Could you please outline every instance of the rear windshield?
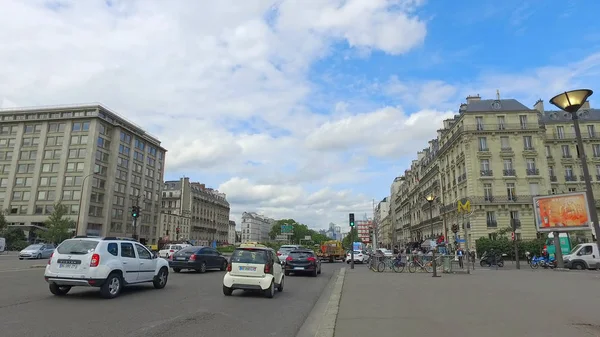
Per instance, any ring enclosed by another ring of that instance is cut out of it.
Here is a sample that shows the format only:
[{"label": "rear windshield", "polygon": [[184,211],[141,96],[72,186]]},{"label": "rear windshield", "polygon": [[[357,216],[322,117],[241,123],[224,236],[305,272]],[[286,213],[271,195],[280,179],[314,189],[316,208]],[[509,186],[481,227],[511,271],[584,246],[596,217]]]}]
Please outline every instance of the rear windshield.
[{"label": "rear windshield", "polygon": [[187,247],[182,249],[177,252],[178,255],[189,254],[195,253],[201,249],[201,247],[197,247],[191,246],[192,247]]},{"label": "rear windshield", "polygon": [[294,251],[290,253],[289,256],[295,259],[305,259],[309,257],[313,257],[315,255],[311,252],[298,251]]},{"label": "rear windshield", "polygon": [[268,259],[267,256],[267,251],[263,250],[253,249],[238,249],[233,252],[231,259],[231,262],[236,263],[245,263],[262,264],[266,264]]},{"label": "rear windshield", "polygon": [[84,255],[89,253],[95,250],[98,244],[98,241],[86,240],[67,240],[61,243],[57,249],[58,254],[67,254]]}]

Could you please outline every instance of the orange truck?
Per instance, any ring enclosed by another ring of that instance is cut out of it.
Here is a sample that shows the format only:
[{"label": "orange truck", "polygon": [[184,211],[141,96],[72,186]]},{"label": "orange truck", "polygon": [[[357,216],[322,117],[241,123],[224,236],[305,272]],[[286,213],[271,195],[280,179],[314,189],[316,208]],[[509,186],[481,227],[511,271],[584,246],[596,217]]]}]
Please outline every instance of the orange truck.
[{"label": "orange truck", "polygon": [[345,253],[341,242],[336,240],[329,240],[331,241],[326,241],[321,244],[320,249],[317,253],[320,260],[328,260],[329,262],[333,262],[337,260],[345,260]]}]

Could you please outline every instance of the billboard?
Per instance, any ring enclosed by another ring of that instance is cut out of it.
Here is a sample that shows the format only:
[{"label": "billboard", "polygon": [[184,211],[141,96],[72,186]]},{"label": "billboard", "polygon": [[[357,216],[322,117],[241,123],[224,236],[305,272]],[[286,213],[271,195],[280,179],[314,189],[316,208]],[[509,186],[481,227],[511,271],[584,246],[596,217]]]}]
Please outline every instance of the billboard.
[{"label": "billboard", "polygon": [[541,232],[550,232],[557,231],[561,232],[577,230],[589,230],[591,218],[589,213],[589,209],[585,192],[566,193],[565,194],[535,197],[533,199],[535,219],[537,230]]}]

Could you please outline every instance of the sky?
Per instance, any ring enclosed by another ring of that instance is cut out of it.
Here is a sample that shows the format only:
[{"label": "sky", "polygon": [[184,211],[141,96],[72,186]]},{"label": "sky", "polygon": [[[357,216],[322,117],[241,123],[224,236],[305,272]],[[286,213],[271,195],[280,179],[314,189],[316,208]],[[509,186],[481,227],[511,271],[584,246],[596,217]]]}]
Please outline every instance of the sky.
[{"label": "sky", "polygon": [[400,176],[446,118],[453,116],[468,95],[479,94],[484,98],[494,98],[498,89],[502,98],[515,98],[531,108],[537,99],[547,100],[562,91],[583,87],[599,91],[590,100],[593,108],[598,106],[600,91],[600,2],[568,0],[443,1],[439,0],[164,0],[0,0],[0,108],[99,102],[158,136],[167,150],[165,180],[186,176],[226,193],[231,206],[231,219],[239,222],[243,211],[254,211],[276,219],[293,218],[314,228],[326,228],[330,222],[347,224],[350,211],[359,219],[372,215],[372,205],[388,195],[393,178]]}]

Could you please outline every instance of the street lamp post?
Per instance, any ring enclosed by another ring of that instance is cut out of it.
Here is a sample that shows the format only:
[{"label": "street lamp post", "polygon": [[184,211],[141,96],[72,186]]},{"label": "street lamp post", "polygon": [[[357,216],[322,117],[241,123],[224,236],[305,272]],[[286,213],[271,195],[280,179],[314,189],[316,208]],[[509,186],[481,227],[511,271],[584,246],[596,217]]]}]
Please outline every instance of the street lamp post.
[{"label": "street lamp post", "polygon": [[98,172],[92,172],[84,177],[82,181],[82,186],[80,192],[80,196],[78,214],[76,226],[75,231],[75,236],[79,235],[78,234],[78,230],[80,223],[80,218],[82,210],[83,192],[84,192],[85,184],[86,180],[91,176],[95,175]]},{"label": "street lamp post", "polygon": [[[589,170],[580,128],[579,119],[577,112],[585,103],[589,97],[593,94],[593,91],[588,89],[580,89],[562,93],[552,98],[549,102],[562,110],[571,114],[574,125],[574,129],[577,142],[579,149],[579,155],[581,162],[585,185],[589,211],[591,219],[596,235],[596,242],[600,250],[600,225],[598,222],[598,214],[596,208]],[[554,242],[556,258],[559,268],[564,268],[564,264],[560,247],[559,232],[554,232]]]},{"label": "street lamp post", "polygon": [[[434,194],[430,194],[425,197],[425,198],[429,205],[431,228],[431,240],[434,240],[434,233],[433,210],[433,203],[436,199],[437,198]],[[432,248],[432,261],[433,273],[432,277],[438,277],[437,272],[436,250],[436,248]]]}]

